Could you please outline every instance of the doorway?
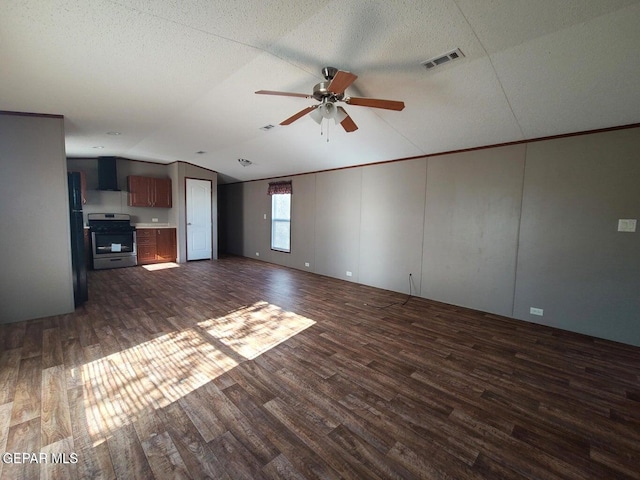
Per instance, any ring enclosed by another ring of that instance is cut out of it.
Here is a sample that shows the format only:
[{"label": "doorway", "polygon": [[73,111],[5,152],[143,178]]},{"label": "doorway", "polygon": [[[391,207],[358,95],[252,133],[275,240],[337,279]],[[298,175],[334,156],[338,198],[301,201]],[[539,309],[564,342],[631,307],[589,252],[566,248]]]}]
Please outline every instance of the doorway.
[{"label": "doorway", "polygon": [[212,259],[212,226],[211,203],[211,193],[212,187],[211,180],[203,180],[186,178],[186,218],[187,226],[186,230],[187,242],[187,261],[193,260]]}]

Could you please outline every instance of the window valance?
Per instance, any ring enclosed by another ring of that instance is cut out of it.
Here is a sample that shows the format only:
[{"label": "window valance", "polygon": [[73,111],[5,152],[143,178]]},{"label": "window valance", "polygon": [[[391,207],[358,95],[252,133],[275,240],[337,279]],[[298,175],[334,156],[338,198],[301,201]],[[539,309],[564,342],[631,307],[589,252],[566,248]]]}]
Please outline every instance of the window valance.
[{"label": "window valance", "polygon": [[282,181],[280,182],[270,182],[269,185],[267,195],[281,194],[292,194],[292,181]]}]

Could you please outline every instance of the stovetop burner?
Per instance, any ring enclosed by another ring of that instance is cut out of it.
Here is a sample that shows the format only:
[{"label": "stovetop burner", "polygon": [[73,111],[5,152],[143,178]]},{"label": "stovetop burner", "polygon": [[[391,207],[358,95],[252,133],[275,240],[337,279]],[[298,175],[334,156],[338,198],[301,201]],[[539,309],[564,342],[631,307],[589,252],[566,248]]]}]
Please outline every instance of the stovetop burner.
[{"label": "stovetop burner", "polygon": [[126,232],[135,231],[135,226],[131,225],[130,220],[130,215],[126,214],[106,213],[90,213],[88,216],[88,221],[89,227],[92,232],[104,233],[107,232]]}]

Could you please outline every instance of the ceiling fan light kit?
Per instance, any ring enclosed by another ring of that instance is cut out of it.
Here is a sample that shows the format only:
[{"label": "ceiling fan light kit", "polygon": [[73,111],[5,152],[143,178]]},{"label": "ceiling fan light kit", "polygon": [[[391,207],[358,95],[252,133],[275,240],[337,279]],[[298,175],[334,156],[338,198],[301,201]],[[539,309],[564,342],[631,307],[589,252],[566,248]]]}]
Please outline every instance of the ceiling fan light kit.
[{"label": "ceiling fan light kit", "polygon": [[288,125],[308,114],[320,125],[324,119],[333,119],[335,124],[340,124],[347,133],[357,130],[357,126],[343,107],[336,105],[339,101],[351,105],[399,111],[404,109],[404,102],[371,98],[351,97],[345,95],[345,90],[359,77],[352,73],[340,70],[334,67],[326,67],[321,70],[326,81],[318,83],[314,86],[312,95],[297,93],[266,90],[255,91],[256,94],[300,97],[308,99],[312,98],[322,103],[318,105],[313,105],[302,110],[280,123],[280,125]]},{"label": "ceiling fan light kit", "polygon": [[335,124],[341,123],[347,116],[345,109],[341,109],[332,102],[327,102],[318,106],[310,113],[310,117],[320,125],[323,119],[333,119]]}]

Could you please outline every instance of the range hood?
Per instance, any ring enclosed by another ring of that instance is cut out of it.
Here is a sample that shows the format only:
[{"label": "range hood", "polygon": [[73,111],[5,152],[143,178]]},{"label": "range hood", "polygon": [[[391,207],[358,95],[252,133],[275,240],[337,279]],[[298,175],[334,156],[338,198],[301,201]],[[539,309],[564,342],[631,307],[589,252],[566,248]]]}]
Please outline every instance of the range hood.
[{"label": "range hood", "polygon": [[117,157],[98,157],[98,190],[115,191],[119,191],[117,173]]}]

